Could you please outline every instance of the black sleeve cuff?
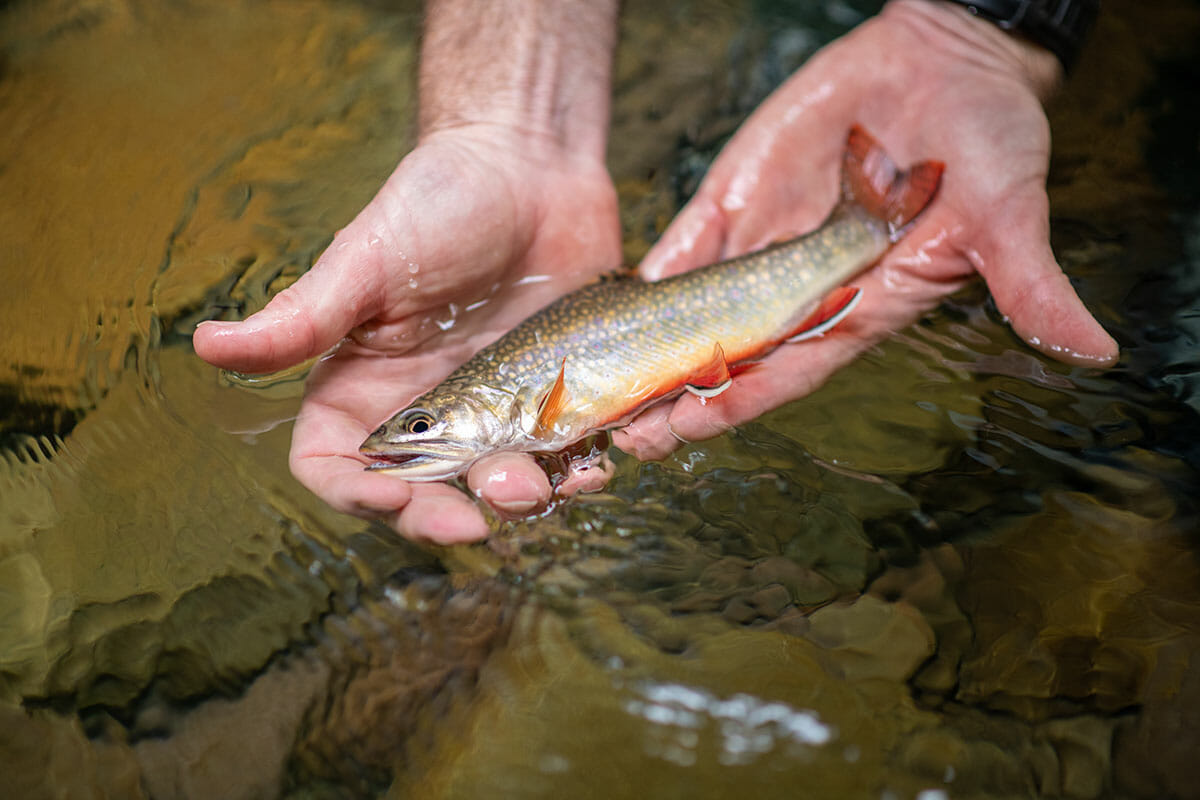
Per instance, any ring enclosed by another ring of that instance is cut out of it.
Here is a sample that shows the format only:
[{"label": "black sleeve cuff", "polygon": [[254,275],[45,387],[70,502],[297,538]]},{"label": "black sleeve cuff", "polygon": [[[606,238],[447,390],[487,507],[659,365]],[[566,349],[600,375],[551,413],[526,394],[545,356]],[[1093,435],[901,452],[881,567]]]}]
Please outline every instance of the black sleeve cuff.
[{"label": "black sleeve cuff", "polygon": [[1017,32],[1054,53],[1067,71],[1071,69],[1086,36],[1094,22],[1099,10],[1099,0],[947,0],[964,6],[973,14],[996,24],[1003,29]]}]

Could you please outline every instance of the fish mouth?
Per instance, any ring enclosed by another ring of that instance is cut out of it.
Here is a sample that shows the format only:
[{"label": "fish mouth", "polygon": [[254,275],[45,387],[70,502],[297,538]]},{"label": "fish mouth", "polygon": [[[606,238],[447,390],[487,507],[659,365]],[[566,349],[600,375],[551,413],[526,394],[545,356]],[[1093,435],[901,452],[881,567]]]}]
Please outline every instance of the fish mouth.
[{"label": "fish mouth", "polygon": [[431,456],[415,453],[406,453],[393,455],[385,454],[373,454],[373,457],[378,459],[367,466],[366,469],[372,471],[379,471],[392,469],[403,466],[416,460],[433,458]]},{"label": "fish mouth", "polygon": [[473,457],[464,458],[459,456],[416,451],[369,452],[363,447],[362,453],[373,460],[365,470],[392,473],[406,480],[418,482],[445,480],[455,477],[467,469],[473,461]]}]

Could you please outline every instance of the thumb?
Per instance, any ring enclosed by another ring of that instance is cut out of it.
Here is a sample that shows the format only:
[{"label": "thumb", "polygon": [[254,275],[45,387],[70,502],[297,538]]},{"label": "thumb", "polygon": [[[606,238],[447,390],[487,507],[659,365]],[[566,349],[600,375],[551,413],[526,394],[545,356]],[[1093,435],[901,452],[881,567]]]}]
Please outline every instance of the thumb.
[{"label": "thumb", "polygon": [[207,321],[200,324],[192,336],[195,352],[206,361],[220,367],[241,372],[258,373],[277,371],[321,354],[336,344],[352,329],[380,312],[386,293],[388,253],[396,250],[389,246],[393,236],[380,224],[372,207],[368,206],[355,220],[336,236],[334,241],[308,272],[295,283],[277,295],[260,311],[239,322]]},{"label": "thumb", "polygon": [[1008,319],[1014,331],[1031,346],[1059,361],[1082,366],[1107,367],[1115,363],[1120,353],[1117,344],[1088,311],[1057,262],[1049,245],[1049,225],[1043,196],[1011,205],[1022,209],[1005,224],[991,224],[984,240],[985,248],[969,255],[976,269],[984,278],[1000,312]]}]

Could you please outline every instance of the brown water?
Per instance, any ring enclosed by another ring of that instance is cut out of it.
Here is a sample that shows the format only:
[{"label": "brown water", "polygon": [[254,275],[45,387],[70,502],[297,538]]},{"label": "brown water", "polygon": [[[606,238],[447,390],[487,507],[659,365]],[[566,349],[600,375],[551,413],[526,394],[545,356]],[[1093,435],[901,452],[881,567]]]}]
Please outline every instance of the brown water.
[{"label": "brown water", "polygon": [[[713,797],[1200,797],[1192,760],[1200,746],[1200,579],[1196,490],[1200,485],[1200,159],[1198,8],[1181,0],[1111,3],[1075,78],[1054,107],[1054,245],[1085,300],[1124,347],[1120,366],[1102,374],[1055,365],[1015,340],[977,286],[869,353],[814,396],[655,465],[622,457],[608,490],[563,504],[540,518],[502,524],[487,544],[443,550],[415,548],[384,529],[331,513],[286,474],[286,451],[304,372],[236,382],[194,358],[189,335],[199,319],[248,315],[300,274],[383,180],[410,141],[415,7],[344,0],[67,0],[7,3],[0,15],[0,435],[0,797]],[[817,46],[860,20],[867,5],[744,2],[626,3],[617,74],[611,166],[621,191],[628,259],[639,257],[686,197],[738,121]]]}]

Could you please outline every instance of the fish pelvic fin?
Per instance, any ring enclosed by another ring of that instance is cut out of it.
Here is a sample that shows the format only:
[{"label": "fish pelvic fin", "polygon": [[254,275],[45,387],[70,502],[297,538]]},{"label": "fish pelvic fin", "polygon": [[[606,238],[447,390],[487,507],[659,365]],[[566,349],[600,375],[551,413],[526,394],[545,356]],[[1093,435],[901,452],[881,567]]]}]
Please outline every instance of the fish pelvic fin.
[{"label": "fish pelvic fin", "polygon": [[785,341],[790,342],[797,342],[819,337],[836,327],[853,309],[861,299],[862,291],[859,287],[840,287],[829,293],[816,308],[796,329]]},{"label": "fish pelvic fin", "polygon": [[937,191],[944,168],[944,162],[931,160],[921,161],[901,171],[874,137],[856,123],[849,132],[842,164],[842,202],[856,205],[887,224],[889,238],[894,242],[899,240],[915,217],[930,203]]},{"label": "fish pelvic fin", "polygon": [[723,349],[718,341],[714,346],[712,354],[708,362],[690,377],[685,384],[685,389],[693,394],[705,399],[715,397],[729,388],[732,384],[732,375]]},{"label": "fish pelvic fin", "polygon": [[567,393],[565,385],[565,370],[566,358],[564,357],[556,380],[539,403],[537,419],[535,425],[535,435],[540,435],[553,429],[553,425],[566,407],[567,399]]}]

